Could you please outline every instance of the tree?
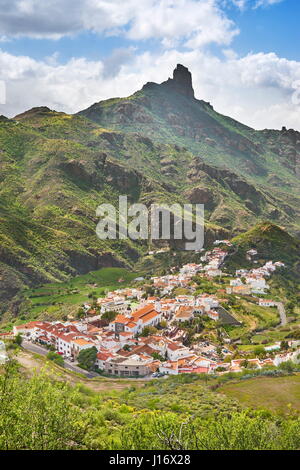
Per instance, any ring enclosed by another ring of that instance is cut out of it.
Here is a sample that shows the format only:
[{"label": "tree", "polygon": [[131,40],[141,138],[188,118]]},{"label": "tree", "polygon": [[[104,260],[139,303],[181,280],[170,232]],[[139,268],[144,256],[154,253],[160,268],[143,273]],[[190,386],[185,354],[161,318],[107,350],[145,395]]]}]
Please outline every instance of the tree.
[{"label": "tree", "polygon": [[259,345],[254,348],[254,352],[255,356],[264,356],[266,354],[265,350],[263,346],[262,346]]},{"label": "tree", "polygon": [[300,328],[295,329],[297,330],[292,331],[289,335],[289,337],[293,338],[294,339],[300,339]]},{"label": "tree", "polygon": [[249,366],[249,361],[246,359],[241,362],[241,367],[248,368]]},{"label": "tree", "polygon": [[92,370],[94,368],[97,355],[97,349],[94,345],[93,347],[86,349],[81,350],[77,358],[79,366],[83,368],[88,370]]},{"label": "tree", "polygon": [[148,326],[144,327],[144,328],[141,333],[141,336],[144,337],[150,336],[156,333],[157,333],[157,329],[155,327],[151,326]]},{"label": "tree", "polygon": [[88,298],[95,299],[97,298],[97,292],[95,291],[93,291],[88,294]]},{"label": "tree", "polygon": [[145,290],[146,296],[154,296],[155,292],[155,288],[152,286],[146,286]]},{"label": "tree", "polygon": [[103,320],[107,320],[105,321],[111,322],[115,319],[118,314],[117,312],[113,311],[106,311],[106,312],[102,314],[101,319]]},{"label": "tree", "polygon": [[282,350],[286,350],[290,348],[289,347],[288,341],[283,341],[285,340],[281,341],[280,347]]},{"label": "tree", "polygon": [[162,362],[166,361],[165,360],[165,358],[157,352],[155,352],[151,354],[152,358],[156,360],[158,360]]},{"label": "tree", "polygon": [[19,333],[18,333],[15,338],[14,340],[15,344],[17,344],[19,346],[23,345],[22,344],[23,339],[21,334]]},{"label": "tree", "polygon": [[289,372],[293,372],[294,368],[295,368],[295,364],[290,360],[289,361],[283,362],[280,364],[279,365],[279,369]]},{"label": "tree", "polygon": [[295,300],[291,300],[289,301],[288,301],[286,305],[286,309],[287,309],[289,313],[293,313],[296,306],[297,306],[297,302]]},{"label": "tree", "polygon": [[23,376],[18,373],[18,369],[13,360],[5,366],[4,373],[0,375],[0,450],[51,450],[84,449],[84,441],[89,425],[89,415],[77,405],[78,400],[78,393],[64,382],[56,382],[44,372],[37,374],[25,380]]},{"label": "tree", "polygon": [[62,366],[64,365],[64,361],[62,356],[57,353],[53,351],[49,351],[46,357],[50,360],[57,364],[58,365]]},{"label": "tree", "polygon": [[260,412],[250,414],[245,411],[216,416],[212,416],[205,419],[201,417],[184,417],[174,413],[149,413],[145,415],[141,414],[121,431],[121,449],[152,449],[180,451],[182,450],[251,450],[298,449],[300,444],[299,431],[300,421],[287,421],[282,424],[274,417],[265,415]]},{"label": "tree", "polygon": [[77,314],[78,315],[76,315],[78,319],[82,319],[85,315],[85,312],[84,307],[83,309],[82,307],[78,309]]}]

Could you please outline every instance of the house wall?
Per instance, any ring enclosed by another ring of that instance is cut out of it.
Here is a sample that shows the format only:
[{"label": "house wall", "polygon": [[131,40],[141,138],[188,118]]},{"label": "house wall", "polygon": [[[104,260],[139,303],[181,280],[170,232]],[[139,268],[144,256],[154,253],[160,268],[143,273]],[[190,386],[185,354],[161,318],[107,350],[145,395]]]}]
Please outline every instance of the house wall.
[{"label": "house wall", "polygon": [[151,371],[149,367],[148,366],[144,364],[138,365],[128,365],[130,364],[125,365],[121,363],[114,363],[106,362],[104,368],[105,372],[112,375],[118,375],[122,377],[130,376],[131,377],[136,377],[149,375]]}]

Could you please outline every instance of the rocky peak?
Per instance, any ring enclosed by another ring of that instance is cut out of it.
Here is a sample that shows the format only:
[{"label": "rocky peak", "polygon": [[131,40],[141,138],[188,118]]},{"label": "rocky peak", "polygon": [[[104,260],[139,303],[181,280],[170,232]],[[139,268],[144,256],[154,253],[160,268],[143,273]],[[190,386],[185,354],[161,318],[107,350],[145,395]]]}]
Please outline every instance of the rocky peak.
[{"label": "rocky peak", "polygon": [[192,76],[188,68],[178,63],[173,72],[173,79],[170,78],[162,84],[173,89],[177,92],[191,98],[194,98],[194,92],[192,84]]},{"label": "rocky peak", "polygon": [[27,118],[31,118],[37,116],[42,116],[52,112],[51,109],[46,106],[42,106],[38,107],[34,107],[20,114],[15,116],[13,119],[18,120],[26,119]]}]

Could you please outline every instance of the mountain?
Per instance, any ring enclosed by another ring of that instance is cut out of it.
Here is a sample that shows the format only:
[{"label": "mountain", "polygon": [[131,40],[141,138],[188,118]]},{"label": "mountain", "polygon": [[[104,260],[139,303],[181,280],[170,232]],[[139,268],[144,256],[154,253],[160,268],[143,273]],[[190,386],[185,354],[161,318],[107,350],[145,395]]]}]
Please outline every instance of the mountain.
[{"label": "mountain", "polygon": [[247,260],[247,251],[253,248],[257,250],[258,254],[254,259],[259,260],[259,265],[266,261],[281,261],[285,263],[285,267],[276,273],[278,288],[284,291],[289,290],[293,296],[299,294],[300,272],[300,240],[292,236],[280,227],[270,223],[259,223],[247,231],[235,237],[231,240],[233,244],[232,253],[228,258],[227,267],[232,270],[243,267],[248,268],[253,268],[253,261]]},{"label": "mountain", "polygon": [[195,99],[191,74],[185,67],[177,65],[172,78],[161,84],[149,83],[131,97],[102,101],[75,115],[54,111],[46,107],[33,108],[11,119],[0,118],[0,311],[11,310],[17,314],[21,300],[23,287],[61,280],[107,266],[131,267],[148,249],[147,244],[125,240],[98,240],[95,234],[97,220],[96,207],[105,201],[117,205],[119,195],[127,194],[130,202],[204,203],[206,214],[206,242],[240,233],[256,223],[267,219],[284,227],[294,234],[299,233],[299,133],[295,131],[256,131],[214,111],[209,103]]},{"label": "mountain", "polygon": [[[215,111],[210,103],[195,99],[190,71],[178,64],[172,78],[161,84],[148,83],[139,91],[127,98],[118,98],[97,103],[78,114],[104,127],[127,134],[137,133],[159,142],[171,142],[190,151],[194,157],[191,167],[191,174],[201,187],[207,185],[207,181],[203,181],[201,172],[194,171],[195,164],[202,171],[203,164],[213,167],[208,176],[217,175],[217,181],[233,190],[246,208],[255,213],[256,217],[263,216],[286,226],[295,233],[299,230],[299,207],[300,187],[299,183],[300,165],[300,132],[283,129],[279,131],[271,130],[257,131]],[[210,199],[215,200],[213,191],[209,188]],[[218,211],[211,217],[218,222]],[[226,208],[222,222],[228,217]],[[218,173],[214,167],[219,168]]]},{"label": "mountain", "polygon": [[288,264],[292,264],[297,261],[299,273],[300,275],[300,240],[292,236],[280,227],[270,223],[259,223],[249,230],[235,237],[231,240],[234,245],[245,252],[254,247],[258,252],[258,256],[262,257],[266,259],[271,259],[275,260],[276,257]]}]

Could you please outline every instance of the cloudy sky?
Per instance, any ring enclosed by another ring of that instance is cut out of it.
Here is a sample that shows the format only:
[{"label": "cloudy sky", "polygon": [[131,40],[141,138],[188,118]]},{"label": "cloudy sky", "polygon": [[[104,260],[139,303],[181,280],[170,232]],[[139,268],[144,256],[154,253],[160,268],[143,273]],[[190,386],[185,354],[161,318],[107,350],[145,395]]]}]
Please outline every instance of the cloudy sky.
[{"label": "cloudy sky", "polygon": [[[177,63],[185,64],[192,72],[196,97],[211,102],[216,110],[233,117],[256,128],[280,128],[284,126],[300,129],[300,30],[299,26],[300,0],[12,0],[0,0],[0,113],[10,117],[34,106],[46,105],[53,109],[72,113],[84,108],[97,101],[111,97],[130,95],[148,81],[162,82],[170,76]],[[6,103],[4,104],[4,90],[6,90]]]}]

